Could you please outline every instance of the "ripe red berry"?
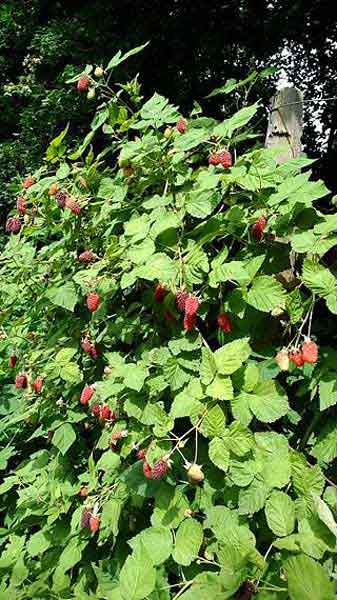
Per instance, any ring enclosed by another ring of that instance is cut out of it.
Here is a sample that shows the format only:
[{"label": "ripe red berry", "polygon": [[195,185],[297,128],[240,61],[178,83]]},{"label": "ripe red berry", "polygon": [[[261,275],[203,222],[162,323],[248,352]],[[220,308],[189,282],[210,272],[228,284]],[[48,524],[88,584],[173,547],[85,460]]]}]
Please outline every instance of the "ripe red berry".
[{"label": "ripe red berry", "polygon": [[55,197],[59,207],[63,209],[65,207],[68,196],[67,193],[63,191],[60,191],[56,193]]},{"label": "ripe red berry", "polygon": [[96,261],[98,257],[97,256],[95,253],[90,250],[89,250],[82,252],[78,257],[79,262],[88,264]]},{"label": "ripe red berry", "polygon": [[23,188],[26,189],[30,188],[35,182],[34,178],[31,176],[27,176],[23,183]]},{"label": "ripe red berry", "polygon": [[94,389],[92,386],[88,386],[86,385],[83,389],[81,393],[80,399],[80,403],[83,405],[87,405],[91,399],[94,393]]},{"label": "ripe red berry", "polygon": [[91,515],[89,521],[89,527],[92,533],[96,533],[99,530],[100,520],[98,516]]},{"label": "ripe red berry", "polygon": [[144,449],[140,449],[137,453],[137,458],[140,460],[144,460],[146,456],[146,450]]},{"label": "ripe red berry", "polygon": [[164,299],[166,294],[167,294],[167,290],[163,284],[159,283],[158,283],[155,288],[154,293],[154,298],[155,302],[160,303],[162,303]]},{"label": "ripe red berry", "polygon": [[104,405],[101,409],[100,414],[101,419],[105,421],[107,421],[111,420],[112,414],[113,414],[108,405]]},{"label": "ripe red berry", "polygon": [[92,292],[88,294],[86,302],[87,302],[87,306],[90,311],[91,312],[95,312],[97,309],[99,305],[100,301],[100,297],[98,293],[96,292]]},{"label": "ripe red berry", "polygon": [[88,528],[91,516],[91,513],[85,507],[82,513],[80,524],[81,528]]},{"label": "ripe red berry", "polygon": [[15,380],[15,384],[16,388],[21,389],[26,388],[27,386],[28,380],[27,382],[27,377],[24,373],[20,373],[16,375]]},{"label": "ripe red berry", "polygon": [[183,323],[184,327],[185,330],[189,332],[190,331],[194,330],[196,323],[197,320],[196,315],[185,315]]},{"label": "ripe red berry", "polygon": [[176,305],[179,311],[183,312],[185,311],[185,307],[186,301],[189,295],[188,292],[187,292],[183,290],[178,290],[175,297]]},{"label": "ripe red berry", "polygon": [[77,83],[77,89],[79,92],[83,92],[87,90],[90,84],[90,80],[88,76],[88,75],[85,74],[81,76]]},{"label": "ripe red berry", "polygon": [[217,321],[219,328],[223,330],[226,334],[232,331],[232,326],[231,321],[229,315],[225,313],[222,313],[218,315]]},{"label": "ripe red berry", "polygon": [[223,150],[223,151],[212,153],[209,158],[209,164],[214,166],[221,165],[225,168],[228,168],[232,166],[232,157],[229,151]]},{"label": "ripe red berry", "polygon": [[26,214],[26,205],[25,200],[22,196],[18,196],[16,202],[16,206],[19,213],[22,216]]},{"label": "ripe red berry", "polygon": [[294,363],[297,367],[303,366],[304,362],[302,352],[299,350],[294,350],[289,353],[289,360]]},{"label": "ripe red berry", "polygon": [[16,355],[11,355],[9,358],[8,364],[10,368],[14,368],[17,362],[17,358]]},{"label": "ripe red berry", "polygon": [[199,301],[197,297],[191,294],[189,294],[185,302],[185,316],[187,316],[191,317],[196,315],[199,307]]},{"label": "ripe red berry", "polygon": [[72,197],[66,197],[65,203],[66,207],[70,209],[73,214],[78,215],[80,214],[81,210],[81,208],[77,201]]},{"label": "ripe red berry", "polygon": [[182,134],[185,133],[186,129],[186,123],[185,119],[184,119],[180,117],[177,122],[176,124],[176,128],[178,132]]},{"label": "ripe red berry", "polygon": [[159,459],[154,465],[152,471],[152,479],[156,479],[157,480],[163,478],[166,474],[168,472],[169,466],[166,460],[162,459]]},{"label": "ripe red berry", "polygon": [[9,217],[6,222],[6,232],[9,233],[13,233],[15,234],[20,232],[21,228],[21,221],[17,218],[13,217]]},{"label": "ripe red berry", "polygon": [[32,386],[34,390],[37,394],[40,394],[41,391],[43,386],[43,378],[40,376],[38,376],[33,383]]},{"label": "ripe red berry", "polygon": [[101,413],[101,405],[97,403],[95,403],[92,407],[92,414],[97,417],[99,417]]},{"label": "ripe red berry", "polygon": [[209,157],[208,161],[210,165],[216,166],[220,164],[220,158],[218,153],[217,152],[213,152]]},{"label": "ripe red berry", "polygon": [[91,353],[93,345],[89,338],[87,336],[81,340],[81,346],[85,353]]},{"label": "ripe red berry", "polygon": [[315,364],[317,362],[318,358],[318,348],[317,344],[313,341],[309,339],[308,339],[303,343],[302,348],[302,353],[303,361],[311,364]]},{"label": "ripe red berry", "polygon": [[253,238],[257,241],[261,241],[263,237],[264,230],[267,224],[267,220],[265,217],[261,216],[256,220],[251,229]]},{"label": "ripe red berry", "polygon": [[148,479],[152,479],[152,469],[148,463],[146,462],[144,462],[143,465],[143,472],[144,476]]},{"label": "ripe red berry", "polygon": [[99,348],[97,344],[92,344],[91,350],[90,351],[91,357],[95,360],[96,360],[99,354]]}]

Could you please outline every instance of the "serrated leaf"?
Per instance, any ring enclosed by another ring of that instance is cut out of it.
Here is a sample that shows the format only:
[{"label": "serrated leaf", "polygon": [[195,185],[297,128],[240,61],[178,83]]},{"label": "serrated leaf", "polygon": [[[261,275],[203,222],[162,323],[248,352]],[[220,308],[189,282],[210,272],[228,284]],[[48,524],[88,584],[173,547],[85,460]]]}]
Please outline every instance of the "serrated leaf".
[{"label": "serrated leaf", "polygon": [[168,559],[172,551],[173,547],[172,533],[171,533],[170,529],[163,527],[150,527],[142,531],[137,535],[129,540],[128,543],[134,551],[138,550],[141,551],[143,546],[146,550],[153,565],[160,565]]},{"label": "serrated leaf", "polygon": [[206,390],[206,394],[215,399],[224,400],[231,400],[233,397],[233,386],[230,378],[219,375],[217,375],[211,384],[207,386]]},{"label": "serrated leaf", "polygon": [[249,488],[241,489],[239,495],[239,513],[245,515],[252,515],[262,509],[264,506],[269,493],[270,489],[266,484],[262,478],[257,478],[250,484]]},{"label": "serrated leaf", "polygon": [[246,361],[249,356],[251,351],[248,342],[248,338],[242,338],[229,343],[214,352],[214,357],[217,369],[220,374],[225,375],[231,374],[241,367],[242,363]]},{"label": "serrated leaf", "polygon": [[322,566],[310,557],[304,555],[288,558],[285,564],[285,570],[287,574],[289,594],[291,600],[333,600],[335,597],[335,585],[331,582],[327,573]]},{"label": "serrated leaf", "polygon": [[203,539],[203,530],[201,524],[193,519],[189,518],[184,520],[180,525],[177,531],[174,550],[172,555],[175,561],[185,566],[190,565],[197,556]]},{"label": "serrated leaf", "polygon": [[54,433],[52,438],[52,442],[54,446],[56,446],[60,451],[64,456],[76,439],[76,435],[74,429],[69,423],[65,423],[59,427]]},{"label": "serrated leaf", "polygon": [[270,423],[275,421],[286,415],[289,409],[288,399],[284,390],[277,382],[271,380],[260,382],[255,388],[253,393],[248,395],[249,401],[249,407],[252,413],[261,421],[266,423]]},{"label": "serrated leaf", "polygon": [[337,457],[337,425],[333,423],[328,423],[323,429],[318,436],[311,453],[317,460],[322,461],[329,463]]},{"label": "serrated leaf", "polygon": [[217,404],[211,408],[206,415],[203,421],[203,426],[206,428],[207,434],[210,437],[221,436],[225,428],[226,421],[224,413],[220,406]]},{"label": "serrated leaf", "polygon": [[227,447],[232,453],[238,456],[243,456],[249,452],[254,445],[254,437],[251,431],[241,423],[239,421],[235,421],[231,423],[230,427],[225,430],[223,435],[223,439],[225,440]]},{"label": "serrated leaf", "polygon": [[226,472],[229,466],[229,459],[230,455],[224,440],[218,437],[214,437],[211,441],[209,445],[209,449],[208,451],[210,460],[212,461],[215,466],[222,470]]},{"label": "serrated leaf", "polygon": [[295,524],[295,511],[294,504],[290,497],[286,493],[279,491],[273,491],[266,503],[265,508],[265,513],[268,525],[275,535],[282,537],[290,535],[293,532]]},{"label": "serrated leaf", "polygon": [[254,307],[256,309],[263,312],[269,312],[279,308],[284,308],[285,304],[285,291],[280,283],[275,279],[270,276],[265,276],[263,275],[255,278],[246,298],[247,303]]},{"label": "serrated leaf", "polygon": [[142,550],[134,553],[126,559],[119,576],[120,586],[120,590],[123,600],[142,600],[150,594],[154,589],[155,585],[156,573],[149,556],[146,550],[143,547]]},{"label": "serrated leaf", "polygon": [[55,286],[51,287],[46,293],[46,295],[53,304],[61,307],[73,312],[76,304],[78,300],[78,297],[75,285],[71,282],[68,282],[63,285],[57,287]]}]

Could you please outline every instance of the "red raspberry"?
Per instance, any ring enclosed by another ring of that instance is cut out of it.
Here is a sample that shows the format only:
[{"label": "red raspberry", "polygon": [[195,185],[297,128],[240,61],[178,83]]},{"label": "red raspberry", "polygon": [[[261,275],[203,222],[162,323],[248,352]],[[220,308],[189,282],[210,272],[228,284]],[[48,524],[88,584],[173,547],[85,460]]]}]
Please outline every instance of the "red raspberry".
[{"label": "red raspberry", "polygon": [[190,331],[194,330],[196,323],[197,320],[196,315],[185,315],[183,323],[184,327],[185,330],[189,332]]},{"label": "red raspberry", "polygon": [[59,207],[63,209],[65,207],[68,196],[67,193],[63,191],[60,191],[56,193],[55,197]]},{"label": "red raspberry", "polygon": [[294,350],[289,353],[289,360],[294,363],[297,367],[299,367],[303,366],[304,362],[302,352],[299,350]]},{"label": "red raspberry", "polygon": [[88,76],[88,75],[85,74],[81,76],[77,83],[77,89],[79,92],[83,92],[87,90],[90,84],[90,80]]},{"label": "red raspberry", "polygon": [[16,202],[16,206],[19,213],[22,216],[26,214],[26,207],[25,200],[22,196],[18,196]]},{"label": "red raspberry", "polygon": [[169,466],[166,460],[162,459],[159,459],[154,465],[154,466],[152,470],[152,479],[156,479],[157,480],[163,478],[166,474],[168,472]]},{"label": "red raspberry", "polygon": [[101,405],[97,403],[95,403],[92,407],[92,414],[97,417],[99,417],[101,413]]},{"label": "red raspberry", "polygon": [[91,350],[90,351],[91,356],[95,361],[98,357],[99,353],[99,348],[97,344],[92,344]]},{"label": "red raspberry", "polygon": [[80,403],[83,405],[87,405],[91,399],[94,393],[94,389],[92,386],[88,386],[86,385],[83,389],[81,393],[80,399]]},{"label": "red raspberry", "polygon": [[144,476],[148,479],[152,479],[152,469],[148,463],[146,462],[144,462],[143,465],[143,472]]},{"label": "red raspberry", "polygon": [[15,234],[20,232],[21,228],[21,223],[19,219],[14,217],[9,217],[6,222],[6,232],[9,233],[13,233]]},{"label": "red raspberry", "polygon": [[23,183],[23,188],[26,189],[30,188],[35,182],[34,178],[31,176],[27,176]]},{"label": "red raspberry", "polygon": [[215,152],[209,156],[209,160],[208,161],[210,165],[216,166],[220,164],[221,163],[219,155],[219,153]]},{"label": "red raspberry", "polygon": [[99,529],[100,521],[99,517],[92,515],[90,518],[89,523],[89,527],[92,533],[96,533]]},{"label": "red raspberry", "polygon": [[58,192],[58,187],[57,183],[52,183],[48,191],[48,195],[51,196],[55,196]]},{"label": "red raspberry", "polygon": [[92,292],[88,294],[86,302],[87,304],[87,306],[90,311],[91,312],[95,312],[97,309],[100,303],[100,297],[98,293],[96,292]]},{"label": "red raspberry", "polygon": [[182,134],[186,132],[186,123],[185,119],[184,119],[180,117],[177,122],[176,124],[176,128],[178,132]]},{"label": "red raspberry", "polygon": [[221,165],[225,168],[228,168],[232,166],[232,157],[229,151],[223,150],[223,151],[212,153],[209,158],[209,164],[214,166]]},{"label": "red raspberry", "polygon": [[93,345],[89,338],[87,336],[81,340],[81,346],[85,353],[91,353],[92,351]]},{"label": "red raspberry", "polygon": [[17,358],[16,355],[11,355],[9,358],[8,364],[10,368],[14,368],[17,362]]},{"label": "red raspberry", "polygon": [[128,430],[122,430],[120,431],[116,431],[112,433],[112,440],[119,440],[127,437],[128,435]]},{"label": "red raspberry", "polygon": [[232,326],[230,318],[226,313],[222,313],[218,315],[217,321],[219,328],[223,330],[226,334],[232,331]]},{"label": "red raspberry", "polygon": [[185,311],[185,307],[186,301],[189,296],[188,292],[181,290],[177,291],[175,298],[176,304],[176,305],[179,311],[183,312]]},{"label": "red raspberry", "polygon": [[155,288],[154,294],[154,298],[155,302],[160,303],[162,303],[166,294],[167,294],[167,291],[164,285],[160,283],[158,283]]},{"label": "red raspberry", "polygon": [[140,460],[144,460],[146,456],[146,450],[144,449],[140,449],[137,453],[137,458]]},{"label": "red raspberry", "polygon": [[263,233],[265,228],[267,224],[267,220],[265,217],[261,216],[256,220],[251,229],[253,238],[257,241],[261,241],[263,237]]},{"label": "red raspberry", "polygon": [[28,380],[27,382],[27,377],[24,373],[20,373],[16,375],[15,380],[15,384],[16,388],[21,389],[26,388],[27,386]]},{"label": "red raspberry", "polygon": [[65,203],[66,207],[70,209],[73,214],[78,215],[80,214],[81,210],[81,208],[77,201],[73,198],[71,197],[67,197],[65,201]]},{"label": "red raspberry", "polygon": [[191,294],[189,294],[185,302],[185,316],[191,317],[196,315],[199,307],[199,301],[197,297]]},{"label": "red raspberry", "polygon": [[92,262],[95,262],[97,259],[98,258],[96,254],[90,250],[88,250],[83,252],[78,256],[78,258],[79,262],[88,264]]},{"label": "red raspberry", "polygon": [[309,339],[308,339],[303,343],[302,348],[302,353],[303,361],[311,364],[315,364],[317,362],[318,358],[318,348],[317,344],[313,341]]},{"label": "red raspberry", "polygon": [[88,528],[91,516],[91,514],[85,507],[82,513],[80,524],[81,528]]},{"label": "red raspberry", "polygon": [[38,376],[33,383],[32,386],[34,390],[37,394],[40,394],[41,391],[43,386],[43,378],[40,376]]},{"label": "red raspberry", "polygon": [[111,420],[112,414],[113,414],[108,405],[104,405],[101,409],[100,414],[101,419],[105,421],[107,421]]}]

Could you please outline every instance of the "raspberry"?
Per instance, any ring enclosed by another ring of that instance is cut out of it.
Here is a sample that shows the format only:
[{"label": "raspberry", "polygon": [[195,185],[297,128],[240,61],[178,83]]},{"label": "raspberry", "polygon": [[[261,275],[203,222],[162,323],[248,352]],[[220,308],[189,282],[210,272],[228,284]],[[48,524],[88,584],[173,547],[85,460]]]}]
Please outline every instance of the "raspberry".
[{"label": "raspberry", "polygon": [[95,78],[96,77],[102,77],[104,73],[104,71],[102,67],[101,66],[97,66],[94,71]]},{"label": "raspberry", "polygon": [[263,233],[265,228],[267,224],[267,220],[265,217],[261,216],[256,220],[251,229],[253,238],[257,241],[261,241],[263,237]]},{"label": "raspberry", "polygon": [[21,228],[21,223],[19,219],[14,217],[9,217],[6,222],[6,232],[9,233],[13,233],[15,234],[20,232]]},{"label": "raspberry", "polygon": [[99,529],[100,521],[99,517],[92,515],[89,520],[89,527],[92,533],[96,533]]},{"label": "raspberry", "polygon": [[17,358],[16,355],[11,355],[9,358],[8,364],[10,368],[14,368],[17,362]]},{"label": "raspberry", "polygon": [[195,328],[196,322],[196,315],[185,315],[183,324],[186,331],[191,331]]},{"label": "raspberry", "polygon": [[154,465],[154,466],[152,470],[152,479],[156,479],[157,480],[163,478],[166,474],[168,472],[169,466],[166,460],[162,459],[159,459]]},{"label": "raspberry", "polygon": [[95,88],[93,87],[89,89],[87,94],[87,98],[88,100],[92,100],[95,97],[96,93]]},{"label": "raspberry", "polygon": [[58,185],[55,183],[53,183],[50,187],[48,193],[49,196],[55,196],[58,192]]},{"label": "raspberry", "polygon": [[67,197],[65,201],[65,203],[66,207],[70,209],[73,214],[78,215],[80,214],[81,210],[81,208],[77,201],[72,197]]},{"label": "raspberry", "polygon": [[137,458],[140,460],[144,460],[146,456],[146,450],[144,449],[140,449],[137,453]]},{"label": "raspberry", "polygon": [[238,591],[238,593],[235,597],[235,600],[251,600],[252,597],[256,595],[257,591],[257,590],[255,586],[252,582],[248,581],[245,581],[241,586]]},{"label": "raspberry", "polygon": [[30,188],[35,182],[34,178],[31,176],[27,176],[23,183],[23,188],[26,189]]},{"label": "raspberry", "polygon": [[128,430],[122,430],[120,431],[116,431],[112,433],[112,440],[119,440],[127,437],[128,435]]},{"label": "raspberry", "polygon": [[28,384],[27,377],[24,373],[20,373],[16,375],[15,380],[15,385],[17,389],[22,389],[27,387],[27,382]]},{"label": "raspberry", "polygon": [[80,524],[81,528],[88,528],[89,526],[91,515],[91,514],[85,507],[82,513]]},{"label": "raspberry", "polygon": [[40,394],[41,391],[43,386],[43,378],[40,376],[38,376],[32,384],[32,386],[34,390],[37,394]]},{"label": "raspberry", "polygon": [[214,166],[221,165],[225,168],[228,168],[232,166],[232,157],[229,151],[223,150],[223,151],[212,153],[209,158],[209,164]]},{"label": "raspberry", "polygon": [[185,316],[191,317],[196,315],[199,307],[199,301],[197,297],[191,294],[189,294],[185,302]]},{"label": "raspberry", "polygon": [[187,291],[181,290],[177,291],[177,292],[175,297],[176,305],[179,311],[183,312],[185,311],[185,307],[186,301],[189,295]]},{"label": "raspberry", "polygon": [[80,403],[83,405],[87,405],[92,397],[94,392],[94,388],[92,386],[88,386],[86,385],[83,389],[81,393],[80,399]]},{"label": "raspberry", "polygon": [[92,407],[92,414],[97,417],[99,417],[101,413],[101,405],[97,403],[95,403]]},{"label": "raspberry", "polygon": [[79,262],[88,264],[92,262],[95,262],[97,259],[98,258],[96,254],[90,250],[88,250],[83,252],[78,256],[78,258]]},{"label": "raspberry", "polygon": [[144,476],[148,479],[152,479],[152,469],[148,463],[146,462],[144,462],[143,465],[143,472]]},{"label": "raspberry", "polygon": [[123,175],[127,178],[131,177],[133,175],[134,171],[133,167],[130,165],[126,165],[122,167],[123,173]]},{"label": "raspberry", "polygon": [[204,474],[200,466],[194,463],[190,465],[187,471],[188,480],[192,485],[196,485],[204,480]]},{"label": "raspberry", "polygon": [[92,344],[91,350],[90,351],[91,357],[95,360],[96,360],[99,354],[99,348],[97,344]]},{"label": "raspberry", "polygon": [[87,306],[90,311],[91,312],[95,312],[97,309],[99,305],[100,301],[100,297],[97,292],[92,292],[88,294],[86,302],[87,304]]},{"label": "raspberry", "polygon": [[281,371],[287,371],[289,368],[289,357],[288,352],[286,349],[282,349],[282,350],[278,352],[275,358],[275,360],[279,367]]},{"label": "raspberry", "polygon": [[88,487],[86,486],[82,486],[80,489],[79,493],[77,494],[81,497],[87,497],[88,495]]},{"label": "raspberry", "polygon": [[81,76],[77,83],[77,89],[79,92],[83,92],[87,90],[90,84],[90,80],[88,76],[88,75],[85,74]]},{"label": "raspberry", "polygon": [[92,351],[93,345],[89,338],[87,336],[81,340],[81,346],[85,353],[91,353]]},{"label": "raspberry", "polygon": [[62,208],[64,208],[66,204],[66,201],[68,197],[67,193],[63,191],[60,191],[56,193],[55,197],[59,207]]},{"label": "raspberry", "polygon": [[26,214],[26,207],[25,200],[22,196],[18,196],[16,202],[16,206],[19,213],[22,216]]},{"label": "raspberry", "polygon": [[232,326],[231,321],[229,315],[225,313],[222,313],[218,315],[217,320],[218,325],[220,329],[221,329],[226,333],[228,333],[232,331]]},{"label": "raspberry", "polygon": [[116,443],[110,442],[109,446],[112,451],[114,452],[118,452],[118,445]]},{"label": "raspberry", "polygon": [[179,118],[176,124],[176,128],[178,132],[182,134],[185,133],[186,129],[186,123],[185,119],[181,118]]},{"label": "raspberry", "polygon": [[113,414],[108,405],[104,405],[101,409],[100,414],[101,419],[105,421],[107,421],[111,420],[112,414]]},{"label": "raspberry", "polygon": [[166,294],[167,294],[167,291],[164,285],[160,283],[158,283],[155,288],[154,293],[154,298],[155,302],[160,303],[162,303]]},{"label": "raspberry", "polygon": [[290,352],[289,356],[289,360],[294,363],[297,367],[303,366],[304,362],[302,352],[299,350],[294,350]]},{"label": "raspberry", "polygon": [[313,341],[309,339],[308,339],[303,343],[302,348],[302,353],[303,361],[311,364],[315,364],[317,362],[318,358],[318,349],[317,344]]}]

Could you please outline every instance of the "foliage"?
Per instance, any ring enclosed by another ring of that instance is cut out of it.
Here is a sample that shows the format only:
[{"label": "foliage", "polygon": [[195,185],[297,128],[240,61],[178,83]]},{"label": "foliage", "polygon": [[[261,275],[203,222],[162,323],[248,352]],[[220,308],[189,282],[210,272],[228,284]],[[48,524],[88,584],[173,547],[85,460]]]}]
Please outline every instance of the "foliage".
[{"label": "foliage", "polygon": [[[25,203],[21,232],[8,238],[0,257],[2,389],[0,466],[4,476],[0,489],[3,520],[0,598],[142,600],[225,598],[269,600],[328,600],[336,598],[335,572],[337,495],[333,477],[336,457],[336,352],[329,344],[336,334],[336,269],[329,266],[329,252],[336,244],[337,218],[319,211],[319,200],[329,193],[322,181],[311,181],[309,171],[300,172],[312,162],[303,156],[278,166],[273,153],[255,142],[254,125],[260,112],[260,104],[244,105],[234,114],[221,122],[204,115],[198,104],[188,117],[184,134],[175,129],[181,112],[157,92],[144,103],[137,77],[127,84],[111,84],[110,75],[124,57],[117,53],[100,79],[89,64],[84,71],[99,100],[89,133],[73,148],[66,127],[51,143],[30,187],[17,188]],[[320,343],[320,362],[281,371],[274,357],[282,347],[298,346],[308,334]],[[185,291],[198,297],[200,303],[196,323],[185,332],[175,295]],[[230,151],[235,160],[231,169],[208,164],[209,155],[222,148]],[[144,477],[143,467],[158,468],[158,460],[170,467],[158,479]],[[220,312],[230,316],[231,331],[221,331],[216,321]],[[188,469],[198,463],[205,479],[192,480]],[[28,376],[27,388],[12,385],[19,372]],[[101,299],[96,311],[86,297],[96,291]],[[252,227],[263,216],[267,223],[259,237]],[[85,384],[93,392],[87,404],[79,401]],[[97,532],[88,527],[88,515],[100,519]],[[109,408],[109,418],[103,418],[97,403]],[[36,390],[37,377],[43,377],[42,391]],[[55,183],[63,194],[55,197]],[[104,135],[105,145],[95,144]]]}]

